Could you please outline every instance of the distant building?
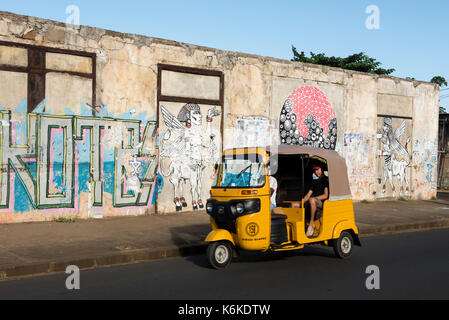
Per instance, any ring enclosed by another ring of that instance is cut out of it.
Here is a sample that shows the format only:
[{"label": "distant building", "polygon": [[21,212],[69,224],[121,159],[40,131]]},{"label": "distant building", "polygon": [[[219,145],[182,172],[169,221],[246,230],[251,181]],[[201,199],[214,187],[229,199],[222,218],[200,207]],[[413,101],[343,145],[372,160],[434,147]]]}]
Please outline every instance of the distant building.
[{"label": "distant building", "polygon": [[438,150],[438,189],[443,190],[449,190],[449,159],[448,155],[449,149],[449,114],[445,113],[439,115],[439,127]]}]

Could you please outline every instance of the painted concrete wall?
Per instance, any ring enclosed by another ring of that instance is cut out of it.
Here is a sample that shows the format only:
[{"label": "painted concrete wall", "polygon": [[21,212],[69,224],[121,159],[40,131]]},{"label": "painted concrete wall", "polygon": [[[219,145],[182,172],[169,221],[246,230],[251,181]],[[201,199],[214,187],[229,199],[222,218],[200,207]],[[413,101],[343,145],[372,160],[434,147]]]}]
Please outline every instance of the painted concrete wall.
[{"label": "painted concrete wall", "polygon": [[[434,84],[349,71],[203,47],[171,41],[86,27],[74,28],[52,21],[0,12],[0,41],[91,53],[95,53],[95,60],[75,55],[51,52],[46,55],[45,68],[57,70],[45,75],[45,98],[27,115],[28,79],[25,73],[12,71],[4,66],[27,68],[30,59],[23,48],[0,45],[0,85],[2,169],[0,203],[0,222],[49,220],[62,215],[77,215],[83,217],[101,217],[117,215],[164,213],[202,209],[214,176],[213,164],[224,147],[278,143],[311,145],[335,150],[346,158],[354,200],[404,197],[428,199],[436,195],[438,119],[438,88]],[[179,66],[221,72],[223,78],[202,74],[165,72],[161,80],[160,95],[184,97],[178,101],[158,99],[158,64]],[[194,101],[220,101],[220,94],[224,94],[222,104],[188,103]],[[98,107],[94,117],[90,106],[93,96]],[[76,74],[95,73],[95,81]]]}]

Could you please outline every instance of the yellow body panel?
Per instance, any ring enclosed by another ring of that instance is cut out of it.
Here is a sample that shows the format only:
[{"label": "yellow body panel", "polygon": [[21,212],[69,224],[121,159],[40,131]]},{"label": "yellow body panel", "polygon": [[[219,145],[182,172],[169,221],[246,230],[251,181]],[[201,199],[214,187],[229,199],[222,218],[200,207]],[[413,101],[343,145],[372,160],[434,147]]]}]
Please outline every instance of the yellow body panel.
[{"label": "yellow body panel", "polygon": [[346,220],[338,223],[335,227],[333,233],[333,239],[338,239],[342,231],[349,230],[353,230],[356,235],[358,235],[358,229],[353,220]]},{"label": "yellow body panel", "polygon": [[272,250],[278,252],[282,251],[297,250],[304,248],[304,244],[294,244],[290,245],[283,246],[280,248],[275,248]]},{"label": "yellow body panel", "polygon": [[267,153],[265,149],[264,148],[250,147],[250,148],[230,149],[226,150],[223,152],[223,156],[235,155],[240,154],[238,155],[245,154],[258,154],[263,157],[264,161],[264,163],[266,163]]},{"label": "yellow body panel", "polygon": [[234,238],[230,232],[226,230],[222,229],[215,229],[209,233],[204,242],[228,241],[230,242],[235,246],[236,246],[236,242],[234,239]]},{"label": "yellow body panel", "polygon": [[355,224],[354,217],[353,204],[351,199],[346,200],[332,201],[325,201],[323,211],[323,217],[319,220],[315,222],[316,229],[315,238],[308,238],[305,231],[309,221],[305,221],[305,213],[303,208],[276,208],[275,213],[283,214],[287,216],[287,220],[289,240],[293,242],[297,242],[301,244],[320,242],[332,239],[338,239],[342,231],[347,230],[353,230],[356,235],[358,234],[358,230]]},{"label": "yellow body panel", "polygon": [[340,236],[339,232],[335,230],[338,225],[347,228],[339,230],[341,231],[350,229],[354,230],[354,234],[358,234],[358,230],[355,225],[354,218],[353,204],[351,199],[346,200],[334,201],[324,201],[323,214],[321,219],[314,224],[319,228],[316,233],[317,237],[312,239],[307,237],[305,233],[306,225],[307,221],[298,221],[296,224],[296,241],[306,244],[308,243],[319,242],[332,239],[336,239]]},{"label": "yellow body panel", "polygon": [[[251,199],[258,198],[261,202],[261,208],[260,212],[255,213],[239,217],[236,221],[236,234],[235,236],[238,240],[239,248],[251,251],[265,251],[269,249],[270,244],[271,222],[271,208],[269,178],[267,175],[264,186],[257,188],[212,188],[210,192],[212,199],[222,202],[241,199]],[[256,148],[246,148],[238,150],[237,154],[245,153],[250,154],[258,153],[264,160],[266,164],[266,153],[264,149]],[[236,154],[236,150],[227,150],[222,155],[229,155]]]},{"label": "yellow body panel", "polygon": [[[240,246],[240,249],[252,251],[264,251],[268,250],[270,245],[271,223],[271,219],[270,215],[262,214],[260,212],[244,216],[238,218],[236,222],[236,228]],[[265,210],[271,211],[271,207],[269,197],[265,197],[265,199],[261,199],[261,212],[266,212]]]},{"label": "yellow body panel", "polygon": [[[236,190],[230,189],[223,189],[219,190],[217,189],[212,191],[213,199],[223,202],[239,199],[250,199],[259,198],[261,202],[261,209],[259,212],[239,217],[236,221],[236,238],[240,248],[244,250],[255,251],[266,251],[269,247],[270,243],[271,223],[271,206],[270,197],[265,189],[265,188],[269,188],[269,184],[264,187],[257,190],[261,193],[266,193],[266,195],[258,196],[235,196]],[[213,228],[217,228],[215,221],[212,224]],[[237,190],[241,193],[242,188]],[[222,196],[217,196],[218,193]]]}]

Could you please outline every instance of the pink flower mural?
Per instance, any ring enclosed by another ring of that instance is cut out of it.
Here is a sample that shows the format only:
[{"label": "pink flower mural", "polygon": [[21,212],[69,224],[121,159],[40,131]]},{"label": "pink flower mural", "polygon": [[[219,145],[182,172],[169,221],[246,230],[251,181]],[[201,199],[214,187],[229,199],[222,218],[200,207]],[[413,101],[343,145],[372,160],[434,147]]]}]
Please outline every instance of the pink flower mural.
[{"label": "pink flower mural", "polygon": [[287,98],[281,111],[280,120],[280,135],[282,144],[295,145],[301,145],[334,150],[337,137],[337,122],[335,114],[327,97],[318,88],[311,86],[305,86],[297,89]]}]

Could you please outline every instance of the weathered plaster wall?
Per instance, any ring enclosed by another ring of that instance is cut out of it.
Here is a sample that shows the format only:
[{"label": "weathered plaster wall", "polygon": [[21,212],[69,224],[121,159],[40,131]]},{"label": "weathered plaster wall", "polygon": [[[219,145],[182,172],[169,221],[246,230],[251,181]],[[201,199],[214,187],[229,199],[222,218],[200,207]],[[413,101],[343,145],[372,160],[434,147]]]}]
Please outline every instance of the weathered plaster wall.
[{"label": "weathered plaster wall", "polygon": [[[23,174],[15,168],[21,166],[25,172],[42,163],[30,149],[36,138],[38,147],[54,153],[44,166],[49,172],[67,156],[67,149],[58,145],[63,137],[74,144],[72,166],[87,166],[87,171],[81,174],[84,180],[74,176],[72,207],[57,210],[62,203],[50,204],[55,210],[42,211],[36,194],[36,203],[30,200],[30,210],[5,204],[0,215],[3,222],[51,219],[58,215],[102,216],[153,213],[164,213],[190,209],[206,198],[213,176],[212,158],[217,157],[221,148],[241,145],[242,130],[248,130],[247,143],[281,142],[283,138],[291,143],[312,143],[335,150],[346,158],[354,200],[408,196],[412,198],[430,198],[436,194],[438,109],[438,88],[432,84],[383,76],[379,76],[240,53],[223,51],[166,40],[109,31],[91,27],[67,28],[65,24],[1,12],[0,17],[0,41],[95,53],[97,61],[64,55],[52,54],[47,56],[47,67],[78,72],[94,72],[96,76],[96,104],[102,106],[101,112],[93,118],[87,105],[92,98],[92,81],[78,78],[72,74],[48,74],[45,100],[35,112],[27,115],[23,112],[27,97],[26,81],[22,73],[0,71],[0,105],[4,107],[2,125],[17,118],[9,127],[3,126],[3,133],[9,130],[26,130],[27,119],[43,130],[47,124],[51,125],[49,141],[42,141],[30,131],[21,138],[31,144],[23,147],[22,158],[31,157],[27,170],[19,161],[17,149],[3,152],[14,165],[4,170],[12,176],[9,188],[27,185],[28,190],[46,188],[48,183],[29,172],[27,181],[17,179]],[[182,133],[162,119],[161,105],[177,120],[188,98],[217,99],[217,79],[190,75],[180,76],[167,74],[163,84],[163,94],[177,91],[187,98],[184,103],[158,101],[158,64],[182,66],[223,72],[224,78],[224,103],[210,121],[212,137],[206,137],[208,112],[216,106],[200,104],[201,121],[195,126],[186,129],[187,122],[180,122]],[[174,170],[162,173],[165,167],[179,166],[181,154],[184,160],[203,169],[188,174],[196,174],[202,188],[200,197],[192,195],[192,177],[182,180],[185,207],[175,189]],[[26,66],[28,62],[23,50],[0,47],[0,65]],[[185,139],[179,145],[174,135],[193,135],[196,129],[202,132],[202,142]],[[46,197],[64,193],[63,182],[48,176],[54,186]],[[97,169],[92,167],[91,154],[100,158]],[[201,144],[201,156],[183,152],[198,148]],[[83,129],[74,126],[84,121],[88,127],[105,129]],[[2,180],[2,190],[8,190],[7,180]],[[264,127],[265,133],[258,135],[253,131]],[[98,194],[88,192],[93,185]],[[70,124],[75,135],[70,139]],[[139,150],[142,146],[149,146],[147,151]],[[7,158],[1,164],[7,166]]]}]

